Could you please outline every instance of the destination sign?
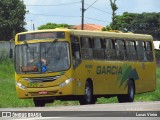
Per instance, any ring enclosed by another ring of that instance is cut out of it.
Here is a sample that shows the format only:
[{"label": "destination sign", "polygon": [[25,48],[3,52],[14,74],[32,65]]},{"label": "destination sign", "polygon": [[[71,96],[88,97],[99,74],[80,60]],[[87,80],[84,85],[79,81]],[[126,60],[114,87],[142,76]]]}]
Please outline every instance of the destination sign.
[{"label": "destination sign", "polygon": [[49,39],[64,38],[65,38],[65,33],[63,32],[39,32],[37,33],[32,33],[22,34],[18,35],[18,41],[33,40],[41,40],[44,39],[42,40]]}]

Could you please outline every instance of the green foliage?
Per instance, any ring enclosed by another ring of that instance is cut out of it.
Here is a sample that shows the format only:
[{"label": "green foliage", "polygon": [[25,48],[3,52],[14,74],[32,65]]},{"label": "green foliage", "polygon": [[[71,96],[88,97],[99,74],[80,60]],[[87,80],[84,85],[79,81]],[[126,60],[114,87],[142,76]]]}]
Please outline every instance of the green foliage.
[{"label": "green foliage", "polygon": [[111,31],[112,30],[111,26],[105,26],[107,27],[103,27],[102,30],[103,31]]},{"label": "green foliage", "polygon": [[33,106],[33,103],[31,99],[27,100],[23,99],[18,99],[16,93],[15,85],[14,72],[14,66],[13,61],[8,59],[9,60],[1,61],[0,62],[0,96],[1,100],[0,104],[0,108],[15,107],[24,107]]},{"label": "green foliage", "polygon": [[103,26],[102,31],[107,31],[106,27],[104,27]]},{"label": "green foliage", "polygon": [[116,30],[115,23],[116,14],[115,11],[119,9],[118,8],[115,2],[117,1],[115,0],[110,0],[110,4],[112,9],[112,21],[111,25],[110,25],[113,30]]},{"label": "green foliage", "polygon": [[114,1],[110,0],[111,7],[113,11],[116,11],[118,8],[115,2],[116,2],[116,0],[112,0]]},{"label": "green foliage", "polygon": [[160,59],[160,51],[155,51],[155,55],[157,59]]},{"label": "green foliage", "polygon": [[131,13],[126,12],[124,13],[122,14],[124,15],[117,15],[115,20],[115,28],[118,30],[125,32],[130,32],[144,34],[148,34],[152,35],[155,39],[159,39],[160,37],[160,13],[141,13],[143,14]]},{"label": "green foliage", "polygon": [[106,98],[102,97],[100,98],[98,98],[96,103],[99,104],[112,103],[117,103],[118,102],[117,97]]},{"label": "green foliage", "polygon": [[45,24],[47,25],[43,25],[37,28],[40,30],[45,29],[49,29],[62,28],[68,28],[72,25],[64,24],[62,24],[50,23]]},{"label": "green foliage", "polygon": [[12,36],[15,35],[17,33],[25,30],[24,27],[25,23],[24,21],[26,12],[25,9],[26,9],[24,4],[22,0],[0,0],[0,40],[9,40],[14,37]]}]

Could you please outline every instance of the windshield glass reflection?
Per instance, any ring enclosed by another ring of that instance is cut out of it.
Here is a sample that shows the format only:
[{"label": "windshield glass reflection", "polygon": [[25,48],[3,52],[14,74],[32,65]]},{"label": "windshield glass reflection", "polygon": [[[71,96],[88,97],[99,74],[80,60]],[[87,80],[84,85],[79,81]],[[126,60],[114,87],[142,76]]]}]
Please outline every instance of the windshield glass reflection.
[{"label": "windshield glass reflection", "polygon": [[42,43],[30,44],[20,45],[16,46],[16,71],[19,72],[26,72],[24,73],[33,72],[39,73],[42,72],[53,72],[67,70],[70,66],[69,48],[69,44],[66,42],[57,42],[53,43],[49,42],[51,43]]}]

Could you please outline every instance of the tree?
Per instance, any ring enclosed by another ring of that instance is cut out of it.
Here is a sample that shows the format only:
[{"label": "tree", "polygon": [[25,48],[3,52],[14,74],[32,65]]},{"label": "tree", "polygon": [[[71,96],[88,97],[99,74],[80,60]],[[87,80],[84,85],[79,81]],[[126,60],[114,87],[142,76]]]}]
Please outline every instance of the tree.
[{"label": "tree", "polygon": [[67,24],[62,24],[50,23],[45,24],[47,25],[43,25],[37,28],[40,30],[45,29],[49,29],[62,28],[70,28],[72,26]]},{"label": "tree", "polygon": [[112,30],[111,26],[105,26],[107,27],[103,27],[102,30],[103,31],[112,31]]},{"label": "tree", "polygon": [[118,30],[125,32],[130,32],[144,34],[148,34],[152,35],[155,39],[160,39],[160,13],[141,13],[143,14],[131,13],[126,12],[124,13],[122,14],[124,15],[119,15],[115,17],[116,19],[115,18],[116,25],[115,25]]},{"label": "tree", "polygon": [[0,0],[0,40],[4,40],[6,41],[12,39],[15,34],[17,33],[25,30],[24,27],[25,23],[24,21],[26,12],[25,10],[26,8],[23,2],[24,1],[18,0]]},{"label": "tree", "polygon": [[160,60],[160,51],[155,51],[155,53],[156,59]]},{"label": "tree", "polygon": [[116,2],[116,0],[112,0],[114,1],[110,0],[110,4],[112,9],[112,22],[111,27],[114,31],[116,28],[115,26],[116,22],[115,24],[115,19],[116,13],[115,12],[118,8],[115,2]]}]

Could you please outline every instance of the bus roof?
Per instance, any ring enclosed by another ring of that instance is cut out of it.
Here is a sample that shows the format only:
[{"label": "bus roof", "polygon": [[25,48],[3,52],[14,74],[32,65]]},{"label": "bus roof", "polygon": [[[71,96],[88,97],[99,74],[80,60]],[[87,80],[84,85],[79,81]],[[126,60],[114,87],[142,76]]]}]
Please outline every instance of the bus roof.
[{"label": "bus roof", "polygon": [[46,32],[59,31],[70,32],[70,34],[84,36],[100,37],[103,38],[103,37],[110,38],[128,39],[132,39],[147,40],[153,40],[152,36],[151,35],[143,34],[126,33],[114,32],[101,31],[97,31],[81,30],[67,29],[55,28],[57,29],[52,29],[40,30],[32,31],[17,33],[20,34],[24,34],[33,33],[42,32]]},{"label": "bus roof", "polygon": [[70,32],[72,33],[70,34],[85,36],[89,36],[87,35],[94,37],[100,37],[104,38],[102,37],[111,38],[117,38],[122,39],[120,38],[125,39],[132,39],[147,40],[153,40],[152,36],[150,35],[139,34],[129,33],[123,33],[113,32],[99,31],[89,31],[83,30],[85,31],[79,30],[75,30]]}]

